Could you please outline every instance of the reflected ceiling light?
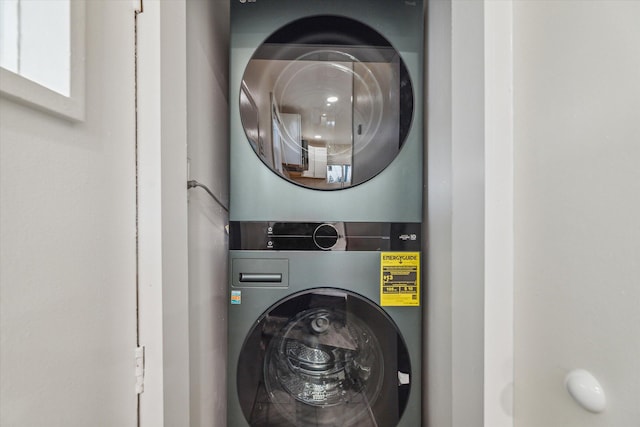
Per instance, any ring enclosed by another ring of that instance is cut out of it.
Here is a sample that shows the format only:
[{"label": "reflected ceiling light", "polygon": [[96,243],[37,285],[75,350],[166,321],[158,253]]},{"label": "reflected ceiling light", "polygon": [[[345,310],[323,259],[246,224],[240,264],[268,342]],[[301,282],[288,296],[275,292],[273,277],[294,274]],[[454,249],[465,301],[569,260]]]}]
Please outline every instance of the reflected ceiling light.
[{"label": "reflected ceiling light", "polygon": [[327,98],[327,102],[332,103],[336,102],[337,100],[338,102],[338,97],[334,96],[331,96]]},{"label": "reflected ceiling light", "polygon": [[315,135],[315,139],[320,139],[323,137],[320,135]]}]

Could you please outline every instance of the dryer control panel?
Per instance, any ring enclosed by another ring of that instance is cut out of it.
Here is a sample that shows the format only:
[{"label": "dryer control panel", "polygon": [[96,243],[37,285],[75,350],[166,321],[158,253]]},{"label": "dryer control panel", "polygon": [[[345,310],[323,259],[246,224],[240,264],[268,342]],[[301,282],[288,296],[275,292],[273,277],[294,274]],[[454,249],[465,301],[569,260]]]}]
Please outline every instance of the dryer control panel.
[{"label": "dryer control panel", "polygon": [[421,223],[361,222],[285,222],[269,221],[247,222],[234,221],[230,223],[230,241],[229,245],[231,250],[276,250],[299,251],[421,251]]}]

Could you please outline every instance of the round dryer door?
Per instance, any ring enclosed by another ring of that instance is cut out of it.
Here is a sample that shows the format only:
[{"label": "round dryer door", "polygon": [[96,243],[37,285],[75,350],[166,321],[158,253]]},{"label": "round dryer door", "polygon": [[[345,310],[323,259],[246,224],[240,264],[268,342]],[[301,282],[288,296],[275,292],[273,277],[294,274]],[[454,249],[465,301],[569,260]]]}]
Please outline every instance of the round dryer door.
[{"label": "round dryer door", "polygon": [[392,162],[402,147],[410,128],[414,105],[413,90],[407,69],[400,55],[385,37],[369,26],[350,18],[324,15],[304,18],[288,24],[267,38],[250,59],[244,73],[240,91],[240,116],[248,140],[263,163],[282,178],[305,187],[324,190],[343,189],[362,183],[376,176]]},{"label": "round dryer door", "polygon": [[408,353],[402,337],[393,321],[374,303],[356,294],[339,289],[321,288],[294,294],[271,307],[258,319],[244,343],[239,357],[237,373],[237,388],[242,410],[251,427],[331,426],[362,427],[376,425],[388,427],[396,426],[407,404],[411,374]]}]

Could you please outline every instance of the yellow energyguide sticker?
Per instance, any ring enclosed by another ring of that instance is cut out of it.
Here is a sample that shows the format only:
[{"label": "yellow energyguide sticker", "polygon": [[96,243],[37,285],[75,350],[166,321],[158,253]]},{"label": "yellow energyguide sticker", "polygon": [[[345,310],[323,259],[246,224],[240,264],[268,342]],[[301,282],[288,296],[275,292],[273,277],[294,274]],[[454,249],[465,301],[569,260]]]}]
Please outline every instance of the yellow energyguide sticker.
[{"label": "yellow energyguide sticker", "polygon": [[420,306],[420,252],[381,252],[380,297],[380,306]]}]

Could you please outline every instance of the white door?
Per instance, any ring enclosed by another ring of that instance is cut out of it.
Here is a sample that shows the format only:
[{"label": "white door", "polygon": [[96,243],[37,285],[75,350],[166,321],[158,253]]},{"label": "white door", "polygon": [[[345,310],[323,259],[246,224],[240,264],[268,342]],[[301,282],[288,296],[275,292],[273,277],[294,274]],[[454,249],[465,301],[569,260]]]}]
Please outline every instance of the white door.
[{"label": "white door", "polygon": [[[640,79],[640,3],[635,1],[559,2],[516,1],[513,5],[514,86],[515,206],[515,427],[631,427],[640,425],[640,170]],[[588,370],[599,382],[607,403],[602,413],[592,413],[573,399],[565,386],[565,377],[575,369]],[[533,35],[539,28],[544,28],[544,36]]]},{"label": "white door", "polygon": [[[85,89],[72,94],[72,109],[65,108],[64,96],[27,90],[27,98],[41,106],[37,107],[4,95],[0,99],[0,230],[0,425],[9,427],[132,426],[137,425],[137,401],[135,389],[136,305],[136,237],[134,12],[131,1],[71,1],[72,63],[81,68],[71,67],[71,87]],[[22,79],[3,74],[2,91],[30,87]],[[51,38],[44,27],[39,27],[35,34],[45,36],[35,47]],[[37,2],[22,0],[24,10]],[[53,64],[47,60],[38,67],[45,70]],[[77,31],[84,23],[86,31]]]}]

